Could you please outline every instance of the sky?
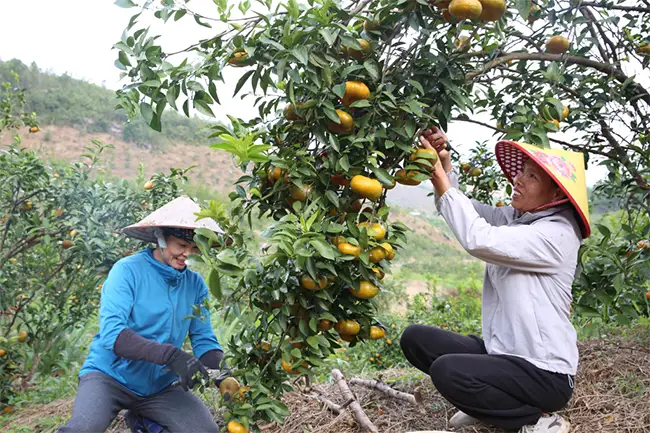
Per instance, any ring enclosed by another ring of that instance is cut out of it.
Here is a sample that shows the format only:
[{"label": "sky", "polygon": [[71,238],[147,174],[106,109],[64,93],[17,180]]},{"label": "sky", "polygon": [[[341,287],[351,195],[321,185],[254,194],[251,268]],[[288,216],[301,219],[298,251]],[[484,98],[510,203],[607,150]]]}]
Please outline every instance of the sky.
[{"label": "sky", "polygon": [[[117,42],[136,9],[123,9],[113,4],[113,0],[5,0],[0,3],[0,60],[5,61],[16,58],[27,64],[34,62],[43,70],[58,74],[67,73],[73,77],[100,85],[112,90],[118,89],[125,83],[119,81],[120,71],[113,65],[118,53],[111,46]],[[140,20],[140,24],[151,24],[151,34],[162,34],[160,41],[165,50],[170,51],[183,48],[217,31],[198,26],[188,16],[178,22],[163,25],[161,20]],[[244,68],[228,68],[224,82],[217,86],[222,105],[213,107],[217,119],[227,122],[226,114],[246,119],[254,116],[258,111],[253,105],[253,98],[239,99],[242,92],[236,98],[231,98],[237,78],[245,72]],[[452,123],[446,132],[451,144],[464,155],[478,142],[496,140],[491,129],[461,121]],[[606,174],[606,168],[591,165],[587,171],[587,184],[592,185]],[[210,8],[214,8],[213,0],[194,0],[190,4],[194,10],[210,15]],[[568,139],[566,135],[557,132],[553,137],[559,139]],[[493,123],[489,117],[483,117],[487,123]]]}]

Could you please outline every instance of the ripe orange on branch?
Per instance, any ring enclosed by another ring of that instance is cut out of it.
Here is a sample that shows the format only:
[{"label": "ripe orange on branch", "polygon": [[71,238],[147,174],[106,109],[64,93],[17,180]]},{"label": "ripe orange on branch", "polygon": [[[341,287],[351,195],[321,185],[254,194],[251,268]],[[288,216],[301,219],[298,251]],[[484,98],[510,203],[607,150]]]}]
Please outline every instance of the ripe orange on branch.
[{"label": "ripe orange on branch", "polygon": [[372,325],[370,329],[370,339],[373,340],[381,339],[385,337],[386,333],[384,329],[380,327]]},{"label": "ripe orange on branch", "polygon": [[401,184],[406,185],[419,185],[421,182],[412,178],[418,173],[411,170],[407,171],[403,169],[396,172],[395,177],[396,181]]},{"label": "ripe orange on branch", "polygon": [[569,47],[569,40],[565,37],[561,35],[557,35],[548,39],[546,43],[546,51],[553,54],[561,54],[567,51]]},{"label": "ripe orange on branch", "polygon": [[448,9],[451,16],[461,19],[472,19],[477,18],[481,15],[483,7],[479,0],[453,0],[449,5]]},{"label": "ripe orange on branch", "polygon": [[386,251],[381,247],[373,247],[369,252],[369,258],[370,262],[375,263],[377,263],[386,258]]},{"label": "ripe orange on branch", "polygon": [[365,100],[369,98],[370,92],[369,88],[363,82],[357,81],[348,81],[344,84],[346,85],[344,96],[341,100],[344,106],[349,107],[353,103],[360,100]]},{"label": "ripe orange on branch", "polygon": [[229,433],[248,433],[249,431],[244,425],[236,421],[232,420],[228,422],[227,428]]},{"label": "ripe orange on branch", "polygon": [[327,278],[320,276],[318,279],[318,286],[316,283],[311,277],[307,275],[302,275],[300,279],[301,286],[306,289],[315,291],[323,289],[327,286],[328,282]]},{"label": "ripe orange on branch", "polygon": [[506,4],[505,0],[480,0],[482,7],[482,12],[478,18],[483,21],[496,21],[500,19],[504,14],[506,9]]},{"label": "ripe orange on branch", "polygon": [[354,48],[346,46],[342,46],[342,52],[348,56],[353,58],[357,60],[361,60],[369,54],[372,50],[370,43],[368,40],[360,38],[361,39],[357,39],[358,44],[359,43],[361,50]]},{"label": "ripe orange on branch", "polygon": [[381,183],[377,179],[372,179],[362,175],[357,175],[352,178],[350,185],[352,191],[362,197],[370,200],[375,201],[380,197],[383,190]]},{"label": "ripe orange on branch", "polygon": [[233,54],[228,61],[228,64],[238,67],[245,66],[246,59],[248,58],[248,53],[244,50],[242,51],[238,51],[233,53]]},{"label": "ripe orange on branch", "polygon": [[353,245],[347,242],[342,242],[337,245],[338,250],[343,254],[346,255],[352,255],[356,257],[358,257],[361,253],[361,247]]},{"label": "ripe orange on branch", "polygon": [[385,227],[379,223],[368,224],[367,222],[363,222],[357,225],[360,229],[365,228],[369,236],[373,238],[378,241],[383,240],[385,237],[387,232]]},{"label": "ripe orange on branch", "polygon": [[358,334],[360,331],[360,325],[357,321],[350,319],[346,320],[342,320],[337,322],[334,326],[335,329],[340,335],[345,336],[343,335],[352,336]]},{"label": "ripe orange on branch", "polygon": [[380,289],[369,281],[360,281],[360,285],[358,290],[351,288],[350,290],[353,295],[358,298],[363,299],[370,299],[374,297],[378,294]]},{"label": "ripe orange on branch", "polygon": [[337,109],[336,112],[339,119],[339,123],[331,122],[328,123],[328,129],[332,132],[338,134],[348,134],[354,130],[354,121],[351,115],[343,110]]}]

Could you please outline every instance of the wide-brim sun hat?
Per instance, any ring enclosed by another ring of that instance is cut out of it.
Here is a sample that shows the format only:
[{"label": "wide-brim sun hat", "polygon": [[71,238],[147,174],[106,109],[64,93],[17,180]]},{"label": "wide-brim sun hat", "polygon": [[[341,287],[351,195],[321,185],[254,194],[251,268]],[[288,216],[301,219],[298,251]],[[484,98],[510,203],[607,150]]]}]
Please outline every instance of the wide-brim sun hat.
[{"label": "wide-brim sun hat", "polygon": [[583,238],[587,238],[591,233],[586,182],[584,157],[583,153],[551,148],[543,148],[525,143],[503,140],[496,144],[495,152],[497,161],[509,182],[514,185],[514,179],[523,169],[526,160],[531,159],[539,165],[550,176],[566,195],[569,201],[574,207],[579,218]]},{"label": "wide-brim sun hat", "polygon": [[223,234],[224,232],[217,222],[210,218],[203,218],[197,221],[197,214],[201,209],[199,205],[186,196],[181,196],[171,201],[158,209],[140,221],[122,229],[121,232],[127,236],[147,242],[157,243],[157,238],[155,233],[156,229],[172,228],[189,229],[194,230],[198,228],[204,228],[212,231],[218,234]]}]

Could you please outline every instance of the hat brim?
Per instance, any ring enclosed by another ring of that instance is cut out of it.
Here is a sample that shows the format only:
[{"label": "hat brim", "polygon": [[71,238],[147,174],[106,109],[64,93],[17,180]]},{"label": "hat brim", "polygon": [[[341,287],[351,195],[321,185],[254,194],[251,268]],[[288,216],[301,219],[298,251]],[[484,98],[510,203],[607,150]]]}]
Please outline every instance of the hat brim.
[{"label": "hat brim", "polygon": [[583,238],[589,237],[591,232],[589,220],[584,211],[562,181],[550,170],[545,163],[527,149],[516,142],[507,140],[502,140],[497,143],[495,150],[496,159],[504,174],[510,183],[514,185],[514,179],[518,173],[523,170],[523,166],[527,159],[531,159],[545,171],[565,194],[575,209],[580,219],[581,230]]}]

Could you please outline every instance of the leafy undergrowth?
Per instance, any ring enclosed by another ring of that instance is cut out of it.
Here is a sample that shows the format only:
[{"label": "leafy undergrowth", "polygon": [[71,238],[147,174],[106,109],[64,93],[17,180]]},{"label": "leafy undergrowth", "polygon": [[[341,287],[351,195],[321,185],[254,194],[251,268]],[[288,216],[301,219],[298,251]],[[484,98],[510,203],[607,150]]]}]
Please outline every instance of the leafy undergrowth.
[{"label": "leafy undergrowth", "polygon": [[[616,337],[580,342],[581,361],[574,394],[567,408],[562,412],[571,422],[573,433],[602,432],[647,432],[650,428],[650,340],[646,326],[630,333],[626,338]],[[412,393],[419,389],[425,402],[420,406],[415,406],[387,397],[380,393],[352,385],[351,389],[362,403],[364,411],[381,432],[401,433],[420,430],[449,430],[448,421],[455,410],[437,392],[427,377],[413,369],[391,369],[383,372],[371,374],[374,379],[379,378],[399,390]],[[330,412],[317,400],[310,395],[315,391],[339,404],[345,403],[336,385],[329,380],[315,384],[310,392],[293,392],[286,394],[285,401],[291,409],[291,414],[283,425],[266,425],[262,433],[302,433],[308,431],[314,433],[359,433],[360,431],[347,411],[338,417]],[[33,406],[0,419],[2,431],[7,433],[54,432],[69,416],[73,400],[68,398],[45,405]],[[458,430],[464,433],[493,433],[500,430],[480,426]],[[128,433],[120,416],[107,432],[111,433]],[[348,379],[352,376],[344,371]]]}]

